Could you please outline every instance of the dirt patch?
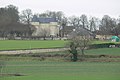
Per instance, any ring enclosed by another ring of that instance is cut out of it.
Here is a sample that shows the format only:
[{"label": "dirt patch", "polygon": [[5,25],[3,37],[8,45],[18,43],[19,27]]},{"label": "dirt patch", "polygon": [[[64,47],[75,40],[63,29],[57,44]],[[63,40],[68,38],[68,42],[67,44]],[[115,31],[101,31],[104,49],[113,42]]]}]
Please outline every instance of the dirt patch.
[{"label": "dirt patch", "polygon": [[27,75],[19,74],[11,74],[3,73],[5,74],[0,74],[0,76],[25,76]]}]

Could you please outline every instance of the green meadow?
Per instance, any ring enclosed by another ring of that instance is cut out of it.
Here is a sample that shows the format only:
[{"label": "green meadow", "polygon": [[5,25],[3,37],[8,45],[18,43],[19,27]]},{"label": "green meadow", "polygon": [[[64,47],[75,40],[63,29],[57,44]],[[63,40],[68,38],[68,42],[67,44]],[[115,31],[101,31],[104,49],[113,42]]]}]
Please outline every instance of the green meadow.
[{"label": "green meadow", "polygon": [[55,48],[64,47],[66,42],[67,41],[59,40],[0,40],[0,50],[14,50],[25,49],[29,49],[42,48]]},{"label": "green meadow", "polygon": [[30,61],[7,61],[6,63],[6,67],[4,68],[4,72],[7,73],[13,73],[22,74],[25,76],[4,76],[0,78],[2,80],[120,80],[120,63],[118,62],[108,62],[110,63],[104,62],[105,63],[101,62],[52,62]]},{"label": "green meadow", "polygon": [[88,55],[103,55],[101,54],[108,55],[117,55],[115,56],[119,55],[120,57],[120,48],[99,48],[97,49],[93,49],[85,50],[85,54]]},{"label": "green meadow", "polygon": [[[100,48],[98,49],[91,49],[85,50],[85,55],[110,55],[113,57],[99,57],[101,58],[95,57],[90,58],[92,57],[84,58],[88,61],[81,61],[73,62],[65,60],[67,58],[63,57],[51,57],[49,58],[45,57],[45,60],[40,61],[41,57],[32,57],[31,55],[36,55],[42,54],[42,53],[38,53],[18,55],[0,55],[0,60],[4,60],[2,61],[6,64],[5,65],[2,69],[1,74],[21,74],[22,76],[7,75],[1,76],[0,75],[0,80],[120,80],[120,48]],[[54,41],[50,40],[43,41],[35,40],[6,40],[4,41],[0,41],[0,50],[13,50],[24,49],[43,48],[48,48],[63,47],[66,45],[67,41],[59,40]],[[68,54],[68,51],[63,51],[59,52],[56,52],[44,53],[45,54]],[[95,42],[95,44],[96,44],[100,42]],[[80,50],[79,52],[78,50],[79,54],[81,54]]]},{"label": "green meadow", "polygon": [[[69,41],[59,40],[0,40],[0,50],[16,50],[25,49],[29,49],[44,48],[56,48],[65,47],[66,45],[66,43],[67,45]],[[108,43],[113,43],[109,41],[92,41],[91,44],[95,44]],[[119,43],[120,43],[120,42],[116,42]]]},{"label": "green meadow", "polygon": [[[39,59],[40,57],[20,56],[3,56],[1,55],[0,59],[4,60],[5,64],[5,65],[3,68],[2,73],[9,74],[20,74],[24,76],[4,76],[0,77],[0,80],[120,80],[120,59],[118,58],[94,58],[99,61],[95,62],[93,61],[89,61],[90,59],[94,59],[92,58],[88,58],[88,61],[83,61],[73,62],[69,61],[59,60],[57,60],[62,58],[56,57],[51,57],[51,61],[49,58],[45,58],[47,59],[42,61]],[[98,49],[86,50],[85,54],[88,55],[99,55],[103,54],[106,55],[119,56],[120,54],[120,49],[118,48],[100,48],[102,49]],[[46,53],[49,54],[65,54],[65,52],[54,52],[52,53]],[[103,61],[100,61],[104,59],[107,60],[113,60],[109,62]],[[41,54],[40,52],[39,54]]]}]

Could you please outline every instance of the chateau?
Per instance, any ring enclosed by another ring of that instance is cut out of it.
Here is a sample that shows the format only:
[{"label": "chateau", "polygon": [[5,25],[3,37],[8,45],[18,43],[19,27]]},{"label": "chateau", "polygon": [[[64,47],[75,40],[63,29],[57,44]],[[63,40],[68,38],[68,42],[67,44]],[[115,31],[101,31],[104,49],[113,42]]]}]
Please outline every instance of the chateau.
[{"label": "chateau", "polygon": [[59,28],[57,20],[54,18],[39,18],[35,17],[37,18],[33,17],[31,24],[34,26],[35,26],[36,30],[33,32],[33,36],[58,36],[59,34]]}]

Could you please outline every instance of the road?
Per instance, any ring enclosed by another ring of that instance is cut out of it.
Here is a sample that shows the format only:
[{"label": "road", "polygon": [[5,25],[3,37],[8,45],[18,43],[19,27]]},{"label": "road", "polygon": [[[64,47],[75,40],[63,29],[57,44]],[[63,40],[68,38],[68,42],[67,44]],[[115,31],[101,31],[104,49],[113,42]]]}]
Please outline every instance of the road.
[{"label": "road", "polygon": [[18,50],[6,51],[0,51],[0,54],[23,54],[36,53],[47,52],[51,52],[64,51],[69,49],[67,48],[56,48],[52,49],[38,49],[26,50]]}]

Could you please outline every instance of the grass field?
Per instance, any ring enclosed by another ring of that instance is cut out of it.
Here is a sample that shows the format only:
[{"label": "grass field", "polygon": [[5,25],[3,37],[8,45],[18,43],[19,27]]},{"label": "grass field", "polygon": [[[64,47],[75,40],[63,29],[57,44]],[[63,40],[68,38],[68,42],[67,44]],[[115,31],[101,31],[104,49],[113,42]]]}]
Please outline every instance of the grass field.
[{"label": "grass field", "polygon": [[[108,59],[112,61],[108,62],[94,62],[90,61],[78,62],[66,62],[63,60],[58,60],[57,62],[57,59],[62,59],[60,58],[55,57],[55,58],[56,61],[51,61],[55,59],[54,58],[45,60],[44,61],[40,61],[40,57],[36,58],[31,57],[27,55],[25,56],[1,56],[0,54],[0,60],[5,60],[5,66],[3,69],[2,73],[9,74],[21,74],[25,76],[0,76],[0,80],[120,80],[120,62],[119,58],[110,58]],[[0,50],[6,50],[19,49],[23,49],[42,48],[46,48],[63,47],[66,43],[66,41],[59,40],[53,41],[43,41],[33,40],[29,41],[21,40],[3,40],[5,41],[0,41]],[[107,55],[120,56],[120,48],[101,48],[97,49],[93,49],[87,50],[85,52],[86,55],[100,55],[102,54]],[[56,54],[65,54],[69,52],[64,51],[62,52],[53,52]],[[106,60],[109,58],[99,58],[100,59],[95,58],[95,60],[99,60],[102,61],[103,59]],[[96,44],[100,42],[98,42],[93,43]],[[52,51],[50,54],[53,54]],[[90,58],[87,60],[91,60]],[[50,53],[46,53],[48,54]],[[92,59],[93,61],[93,58]],[[115,60],[112,60],[113,59]]]},{"label": "grass field", "polygon": [[[12,50],[27,49],[42,48],[52,48],[61,47],[65,47],[65,46],[68,42],[69,41],[59,40],[0,40],[0,50]],[[92,41],[91,44],[97,44],[106,43],[110,43],[110,41]],[[115,42],[118,43],[120,42]]]},{"label": "grass field", "polygon": [[[39,58],[41,57],[35,58],[27,56],[26,57],[18,56],[0,56],[0,60],[1,59],[5,60],[5,66],[2,73],[13,74],[21,74],[25,76],[0,76],[0,80],[120,80],[120,65],[120,61],[118,60],[119,62],[92,62],[88,61],[78,62],[66,62],[62,60],[56,61],[51,61],[55,59],[54,58],[53,56],[50,62],[49,58],[48,60],[40,61]],[[86,50],[85,53],[87,55],[98,55],[102,54],[109,55],[119,56],[120,54],[120,48],[99,48],[101,49],[96,49]],[[55,54],[65,54],[65,52],[55,52]],[[95,59],[100,60],[105,59],[105,58],[98,58],[100,59],[95,58]],[[119,59],[120,58],[112,58],[116,60]],[[61,58],[55,57],[56,59],[60,59]],[[46,53],[49,54],[54,54],[52,53]],[[112,59],[111,57],[110,59]]]},{"label": "grass field", "polygon": [[106,41],[108,40],[104,41],[99,40],[97,41],[95,40],[90,43],[94,44],[98,44],[107,43],[113,43],[117,44],[120,43],[120,42],[111,42],[110,40]]},{"label": "grass field", "polygon": [[48,62],[32,61],[9,61],[5,64],[7,64],[5,68],[4,67],[4,72],[9,73],[17,73],[25,75],[26,76],[11,76],[5,77],[5,76],[0,78],[2,80],[120,80],[120,63],[113,62],[107,63],[103,63],[97,62],[99,63],[93,62]]},{"label": "grass field", "polygon": [[93,49],[87,50],[86,49],[85,54],[90,55],[98,55],[102,54],[107,55],[120,55],[120,48],[100,48],[98,49]]},{"label": "grass field", "polygon": [[43,41],[39,40],[0,40],[0,50],[12,50],[23,49],[27,49],[40,48],[50,48],[63,47],[65,46],[66,41],[60,40],[41,40]]}]

